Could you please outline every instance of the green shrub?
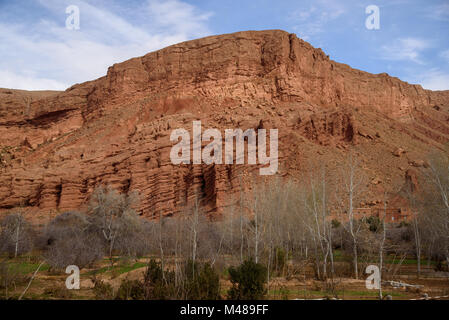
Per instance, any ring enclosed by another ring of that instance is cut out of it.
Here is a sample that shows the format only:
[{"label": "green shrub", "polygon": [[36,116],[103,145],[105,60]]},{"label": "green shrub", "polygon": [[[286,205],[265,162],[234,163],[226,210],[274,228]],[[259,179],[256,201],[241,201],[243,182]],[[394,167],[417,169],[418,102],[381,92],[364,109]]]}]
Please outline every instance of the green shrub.
[{"label": "green shrub", "polygon": [[379,218],[374,216],[373,216],[366,218],[366,222],[368,225],[369,229],[371,232],[375,232],[382,231],[382,226],[381,222]]},{"label": "green shrub", "polygon": [[265,286],[267,279],[267,270],[263,265],[256,263],[251,260],[247,260],[236,268],[232,267],[229,270],[230,280],[232,284],[232,288],[228,292],[228,298],[234,300],[255,300],[264,298],[267,292]]},{"label": "green shrub", "polygon": [[12,298],[8,292],[15,290],[17,286],[24,284],[28,281],[28,277],[15,268],[12,264],[9,264],[3,260],[0,264],[0,300]]},{"label": "green shrub", "polygon": [[198,263],[193,263],[192,261],[188,261],[185,268],[186,283],[184,293],[185,291],[185,299],[192,300],[215,300],[220,298],[220,290],[219,275],[215,270],[209,263],[205,263],[201,265]]},{"label": "green shrub", "polygon": [[434,268],[436,272],[437,271],[447,272],[449,271],[449,267],[446,261],[444,261],[440,259],[438,259],[436,263]]},{"label": "green shrub", "polygon": [[145,299],[156,300],[164,300],[172,298],[176,298],[175,275],[174,271],[167,271],[163,272],[161,264],[152,259],[151,259],[149,263],[145,274],[143,283],[144,289]]},{"label": "green shrub", "polygon": [[339,228],[341,226],[341,222],[335,219],[332,219],[331,224],[333,228]]},{"label": "green shrub", "polygon": [[137,280],[130,280],[126,279],[122,281],[115,298],[117,300],[141,300],[145,298],[143,283]]},{"label": "green shrub", "polygon": [[272,272],[273,271],[277,272],[278,274],[283,273],[286,264],[287,256],[286,251],[282,248],[276,248],[275,251],[274,261],[273,268]]},{"label": "green shrub", "polygon": [[287,287],[285,286],[281,286],[279,289],[279,294],[282,300],[288,300],[289,296],[289,291]]},{"label": "green shrub", "polygon": [[156,262],[155,260],[151,259],[148,264],[148,266],[145,275],[145,280],[146,282],[155,283],[161,281],[163,277],[163,272],[160,263]]},{"label": "green shrub", "polygon": [[93,290],[95,295],[95,299],[100,300],[112,300],[114,297],[114,291],[111,285],[100,280],[96,280],[94,286]]},{"label": "green shrub", "polygon": [[44,294],[44,295],[52,297],[58,299],[68,299],[72,298],[72,292],[66,288],[62,287],[52,287],[45,289]]}]

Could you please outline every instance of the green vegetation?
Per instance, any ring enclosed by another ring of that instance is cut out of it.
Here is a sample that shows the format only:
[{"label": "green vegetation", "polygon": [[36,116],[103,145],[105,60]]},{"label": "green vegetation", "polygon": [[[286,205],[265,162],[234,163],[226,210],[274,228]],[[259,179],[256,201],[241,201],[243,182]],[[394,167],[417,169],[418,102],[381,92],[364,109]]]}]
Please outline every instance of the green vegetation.
[{"label": "green vegetation", "polygon": [[145,293],[144,288],[139,280],[131,280],[125,279],[121,284],[119,288],[115,297],[116,300],[141,300],[145,298]]},{"label": "green vegetation", "polygon": [[[28,274],[32,273],[38,268],[39,264],[39,263],[28,262],[24,261],[9,261],[7,263],[10,268],[22,274]],[[46,264],[43,264],[39,270],[39,272],[46,271],[50,269],[50,266]]]},{"label": "green vegetation", "polygon": [[112,267],[108,266],[86,272],[86,275],[103,274],[112,274],[116,276],[138,269],[143,268],[147,266],[147,264],[143,262],[136,262],[132,264],[130,264],[116,265]]},{"label": "green vegetation", "polygon": [[220,299],[220,289],[219,276],[215,269],[208,263],[200,264],[189,261],[186,266],[185,270],[186,280],[186,284],[185,286],[187,294],[186,293],[186,298],[194,300],[215,300]]},{"label": "green vegetation", "polygon": [[101,280],[95,280],[94,282],[94,286],[93,290],[95,297],[95,299],[100,300],[109,300],[113,299],[114,295],[114,293],[113,289],[111,285]]},{"label": "green vegetation", "polygon": [[263,299],[267,292],[265,287],[267,279],[267,271],[264,266],[251,260],[244,261],[240,266],[235,268],[233,267],[229,268],[230,280],[232,284],[232,288],[228,292],[228,298],[232,300],[254,300]]},{"label": "green vegetation", "polygon": [[[20,211],[12,212],[0,221],[0,299],[18,298],[26,287],[23,299],[75,299],[83,296],[87,298],[129,300],[144,299],[239,299],[340,298],[347,299],[356,298],[377,299],[377,291],[366,290],[363,281],[366,266],[370,264],[378,265],[381,255],[383,259],[382,279],[397,280],[403,275],[411,276],[422,266],[421,282],[433,271],[447,271],[443,240],[428,241],[428,233],[420,233],[426,241],[421,254],[416,253],[414,225],[388,226],[381,232],[384,225],[376,217],[353,222],[358,233],[355,239],[345,222],[331,221],[325,216],[319,194],[309,194],[317,190],[292,189],[288,192],[276,188],[263,191],[257,198],[262,202],[254,206],[255,216],[250,218],[243,215],[244,209],[237,207],[221,221],[209,220],[197,201],[193,207],[188,207],[181,217],[161,217],[153,220],[144,220],[133,210],[136,199],[129,195],[122,195],[109,188],[96,189],[86,212],[60,212],[44,225],[38,227],[27,221]],[[64,290],[65,268],[69,265],[76,265],[82,270],[83,288],[78,292]],[[385,287],[383,293],[398,297],[416,297],[420,292],[410,290],[390,293],[391,287]],[[93,287],[85,285],[89,279],[93,281]],[[430,267],[427,259],[433,259]],[[355,276],[359,281],[351,281]],[[33,275],[40,265],[39,272]]]}]

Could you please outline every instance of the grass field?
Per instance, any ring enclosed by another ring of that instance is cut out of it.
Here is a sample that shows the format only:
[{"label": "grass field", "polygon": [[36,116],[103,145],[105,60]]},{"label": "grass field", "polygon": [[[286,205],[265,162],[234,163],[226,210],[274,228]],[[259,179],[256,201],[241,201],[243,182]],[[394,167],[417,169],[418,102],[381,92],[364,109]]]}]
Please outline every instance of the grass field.
[{"label": "grass field", "polygon": [[[149,258],[141,258],[137,260],[123,260],[117,259],[111,268],[109,259],[104,259],[96,264],[91,268],[81,270],[81,290],[66,290],[65,281],[68,275],[63,271],[52,270],[47,264],[42,265],[25,296],[24,299],[95,299],[92,280],[94,276],[117,289],[123,279],[140,279],[145,271]],[[310,272],[304,270],[304,274],[291,275],[287,278],[278,276],[272,277],[267,287],[267,299],[322,299],[330,298],[348,300],[355,300],[378,299],[378,290],[366,290],[364,275],[358,280],[347,277],[335,277],[333,285],[322,281],[314,280]],[[417,261],[413,259],[404,259],[399,266],[399,259],[386,259],[386,267],[390,266],[398,269],[396,278],[388,280],[404,281],[410,284],[419,284],[423,288],[419,290],[408,290],[404,288],[393,288],[389,286],[383,286],[383,295],[390,295],[396,300],[403,300],[419,298],[425,293],[431,296],[449,294],[449,277],[441,277],[433,276],[433,268],[426,265],[428,261],[422,262],[425,275],[418,279],[414,273]],[[5,289],[0,289],[1,297],[17,298],[26,286],[32,275],[38,267],[40,263],[29,257],[21,257],[7,261],[8,269],[14,274],[19,275],[16,282],[5,293]],[[225,268],[220,274],[221,294],[224,299],[227,291],[231,286],[228,273]],[[343,259],[337,250],[336,257],[337,264],[343,264]]]}]

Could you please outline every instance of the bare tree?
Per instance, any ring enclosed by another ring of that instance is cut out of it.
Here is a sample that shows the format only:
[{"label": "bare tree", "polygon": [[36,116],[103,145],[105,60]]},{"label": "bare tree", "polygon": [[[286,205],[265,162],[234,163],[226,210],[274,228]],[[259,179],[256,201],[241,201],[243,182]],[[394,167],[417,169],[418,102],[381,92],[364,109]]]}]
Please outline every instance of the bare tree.
[{"label": "bare tree", "polygon": [[43,256],[46,262],[52,267],[58,269],[63,269],[70,265],[76,265],[81,268],[88,266],[102,258],[105,252],[105,248],[100,234],[98,234],[89,221],[88,217],[83,214],[76,212],[66,212],[56,217],[46,226],[42,236],[42,244]]},{"label": "bare tree", "polygon": [[239,203],[240,231],[240,262],[243,263],[243,255],[244,237],[244,205],[243,192],[242,187],[243,189],[242,181],[241,177],[239,177],[240,181],[240,199]]},{"label": "bare tree", "polygon": [[417,195],[415,191],[412,183],[406,183],[403,189],[403,193],[408,201],[411,210],[412,216],[412,225],[415,253],[417,260],[417,275],[419,279],[421,272],[421,266],[422,240],[421,231],[422,227],[421,227],[420,223],[422,219],[418,213],[419,212]]},{"label": "bare tree", "polygon": [[[325,280],[328,276],[327,264],[329,258],[331,261],[331,273],[333,276],[334,270],[333,260],[332,237],[331,223],[329,216],[327,201],[327,183],[325,169],[321,167],[321,176],[317,178],[310,175],[310,189],[308,193],[310,194],[309,200],[306,204],[306,209],[312,217],[312,222],[308,224],[311,236],[316,246],[316,252],[320,249],[323,262],[322,264],[323,272],[322,276]],[[319,271],[321,258],[316,253],[316,261],[318,272],[318,276],[320,279],[320,273]]]},{"label": "bare tree", "polygon": [[116,247],[117,242],[119,238],[130,234],[129,229],[136,229],[142,224],[133,208],[138,202],[137,193],[121,194],[111,188],[98,187],[93,193],[89,202],[89,211],[92,223],[97,229],[103,237],[107,245],[108,256],[112,267],[113,265],[113,251]]},{"label": "bare tree", "polygon": [[336,194],[340,204],[341,213],[346,214],[348,222],[344,224],[345,229],[347,230],[351,237],[352,243],[353,265],[355,278],[358,278],[358,232],[359,234],[361,224],[356,219],[354,210],[356,201],[358,200],[363,191],[365,184],[365,179],[358,160],[352,153],[350,153],[343,167],[340,179],[340,183],[343,188],[342,191],[343,196],[340,198],[337,190]]},{"label": "bare tree", "polygon": [[428,210],[426,219],[430,232],[440,245],[447,264],[449,267],[449,158],[447,153],[439,152],[434,151],[429,157],[429,171],[427,175],[426,196],[427,200],[426,204],[432,209]]},{"label": "bare tree", "polygon": [[380,241],[379,250],[379,275],[380,279],[379,284],[379,299],[381,300],[383,297],[382,291],[383,261],[384,251],[386,236],[386,229],[387,227],[385,221],[387,214],[387,194],[385,191],[384,196],[383,203],[383,207],[384,209],[383,214],[380,218],[381,223],[380,228],[381,226],[382,237]]},{"label": "bare tree", "polygon": [[33,245],[34,231],[30,223],[26,221],[21,212],[9,214],[1,221],[0,225],[1,229],[0,236],[0,251],[6,252],[11,255],[15,257],[21,254],[32,251]]},{"label": "bare tree", "polygon": [[201,209],[200,206],[200,200],[198,194],[195,197],[194,203],[192,209],[190,219],[191,237],[192,245],[191,249],[192,255],[191,254],[192,263],[192,267],[193,277],[195,273],[194,267],[195,269],[195,264],[197,256],[198,239],[199,219]]}]

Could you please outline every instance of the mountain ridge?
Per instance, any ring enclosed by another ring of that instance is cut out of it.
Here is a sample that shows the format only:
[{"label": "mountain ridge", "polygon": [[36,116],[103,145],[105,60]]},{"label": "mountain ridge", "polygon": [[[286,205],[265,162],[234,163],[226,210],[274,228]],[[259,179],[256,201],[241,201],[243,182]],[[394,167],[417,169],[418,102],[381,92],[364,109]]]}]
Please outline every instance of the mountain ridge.
[{"label": "mountain ridge", "polygon": [[[33,93],[6,89],[0,89],[0,145],[2,149],[0,172],[0,211],[22,206],[34,214],[77,209],[84,205],[95,186],[108,183],[122,191],[139,190],[142,196],[139,212],[147,217],[161,212],[165,215],[178,214],[182,204],[200,192],[208,212],[221,211],[234,193],[249,186],[249,178],[256,167],[247,166],[207,165],[173,166],[168,156],[171,145],[169,139],[170,131],[178,127],[190,128],[193,120],[202,120],[204,127],[225,128],[256,128],[262,123],[265,128],[280,128],[280,175],[298,176],[312,159],[320,157],[330,170],[336,170],[350,147],[360,154],[369,177],[383,182],[370,185],[373,199],[383,183],[402,181],[408,168],[422,168],[423,154],[434,148],[441,148],[449,139],[449,91],[431,91],[384,74],[371,74],[331,60],[321,49],[316,49],[295,35],[279,30],[247,31],[186,41],[111,66],[106,75],[98,79],[75,85],[62,92]],[[399,147],[405,154],[394,155]]]}]

